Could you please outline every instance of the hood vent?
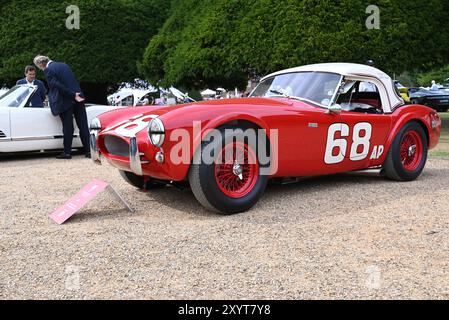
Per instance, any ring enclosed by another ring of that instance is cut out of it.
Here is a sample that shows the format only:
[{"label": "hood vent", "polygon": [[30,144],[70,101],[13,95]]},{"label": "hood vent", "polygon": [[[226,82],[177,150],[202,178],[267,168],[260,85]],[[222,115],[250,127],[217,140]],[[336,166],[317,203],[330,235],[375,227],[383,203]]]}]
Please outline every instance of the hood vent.
[{"label": "hood vent", "polygon": [[0,138],[6,138],[6,136],[3,131],[0,130]]}]

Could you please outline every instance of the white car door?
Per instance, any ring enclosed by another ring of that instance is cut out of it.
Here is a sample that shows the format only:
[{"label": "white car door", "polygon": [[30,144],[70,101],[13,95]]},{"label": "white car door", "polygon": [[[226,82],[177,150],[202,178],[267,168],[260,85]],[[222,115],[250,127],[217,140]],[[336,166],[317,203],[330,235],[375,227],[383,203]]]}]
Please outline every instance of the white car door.
[{"label": "white car door", "polygon": [[[6,107],[2,107],[0,104],[0,143],[3,142],[3,143],[11,141],[10,124],[10,109]],[[0,147],[0,152],[2,152],[1,149],[1,144]]]},{"label": "white car door", "polygon": [[[21,85],[13,88],[5,95],[0,97],[0,152],[9,152],[32,151],[62,149],[63,145],[62,123],[59,116],[56,117],[52,115],[50,108],[34,108],[26,107],[30,99],[36,90],[33,86]],[[117,108],[108,106],[92,106],[86,109],[89,123],[95,117],[99,114]],[[74,122],[74,138],[72,148],[81,148],[82,144],[79,138],[79,130]]]},{"label": "white car door", "polygon": [[9,148],[9,152],[42,150],[62,148],[62,125],[59,117],[54,117],[49,108],[33,108],[27,107],[28,103],[36,89],[34,86],[23,85],[14,87],[10,94],[1,101],[3,106],[9,108],[10,128],[10,138],[11,142]]},{"label": "white car door", "polygon": [[12,139],[17,141],[22,140],[49,140],[62,135],[62,127],[61,118],[52,116],[50,108],[40,108],[24,107],[22,108],[15,108],[10,110]]},{"label": "white car door", "polygon": [[[42,150],[63,149],[63,139],[62,122],[59,116],[53,116],[51,112],[50,108],[41,108],[24,107],[10,110],[12,140],[18,143],[23,142],[22,151]],[[74,139],[72,145],[73,148],[78,148],[82,146],[79,136],[79,130],[74,120]]]}]

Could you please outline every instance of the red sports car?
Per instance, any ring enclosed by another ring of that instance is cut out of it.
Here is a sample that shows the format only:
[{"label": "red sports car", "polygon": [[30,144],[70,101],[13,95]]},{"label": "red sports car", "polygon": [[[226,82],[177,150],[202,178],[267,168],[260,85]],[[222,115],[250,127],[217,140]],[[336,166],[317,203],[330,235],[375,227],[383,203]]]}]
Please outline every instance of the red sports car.
[{"label": "red sports car", "polygon": [[303,66],[274,73],[265,77],[248,98],[211,101],[164,107],[147,106],[122,109],[106,113],[93,120],[91,126],[91,151],[93,160],[98,164],[105,160],[118,169],[123,177],[135,187],[148,190],[162,184],[189,185],[198,201],[207,208],[226,215],[246,211],[257,203],[270,179],[290,180],[297,177],[325,175],[380,167],[385,177],[399,181],[410,181],[419,177],[425,167],[428,151],[437,145],[441,131],[441,121],[435,110],[419,105],[406,105],[398,94],[390,77],[376,68],[358,64],[334,63]]}]

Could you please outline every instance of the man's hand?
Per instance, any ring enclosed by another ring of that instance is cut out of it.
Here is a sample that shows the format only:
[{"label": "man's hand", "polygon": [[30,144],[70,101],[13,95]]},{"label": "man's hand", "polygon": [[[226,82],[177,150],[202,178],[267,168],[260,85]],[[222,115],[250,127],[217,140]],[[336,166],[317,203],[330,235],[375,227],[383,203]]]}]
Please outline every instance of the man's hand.
[{"label": "man's hand", "polygon": [[81,94],[80,93],[76,93],[75,99],[77,102],[81,102],[85,101],[85,98],[81,97]]}]

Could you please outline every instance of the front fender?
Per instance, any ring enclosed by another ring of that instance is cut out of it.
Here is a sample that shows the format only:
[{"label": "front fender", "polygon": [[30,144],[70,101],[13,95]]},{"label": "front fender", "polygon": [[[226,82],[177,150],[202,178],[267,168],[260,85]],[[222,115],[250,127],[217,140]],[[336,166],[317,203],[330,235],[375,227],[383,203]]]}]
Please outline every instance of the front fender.
[{"label": "front fender", "polygon": [[[172,173],[171,179],[175,181],[180,181],[186,179],[195,155],[204,140],[211,131],[227,123],[238,120],[242,120],[250,122],[265,130],[266,133],[269,139],[270,131],[268,125],[261,119],[245,113],[238,112],[234,112],[211,119],[213,120],[205,119],[201,121],[197,121],[192,124],[187,125],[187,124],[180,126],[187,133],[191,140],[190,143],[190,155],[189,153],[190,163],[173,164],[170,157],[167,158],[166,166],[171,167],[172,170],[166,170]],[[167,140],[164,147],[164,153],[171,155],[177,144],[179,144],[181,140],[172,139],[173,131],[179,128],[170,128],[167,132]]]},{"label": "front fender", "polygon": [[201,132],[196,133],[193,140],[194,151],[196,151],[200,143],[206,138],[210,131],[220,127],[227,123],[234,121],[239,120],[247,121],[255,124],[265,131],[268,137],[270,137],[270,131],[268,125],[261,119],[249,114],[243,113],[235,112],[233,113],[229,113],[216,118],[204,124],[201,129]]}]

